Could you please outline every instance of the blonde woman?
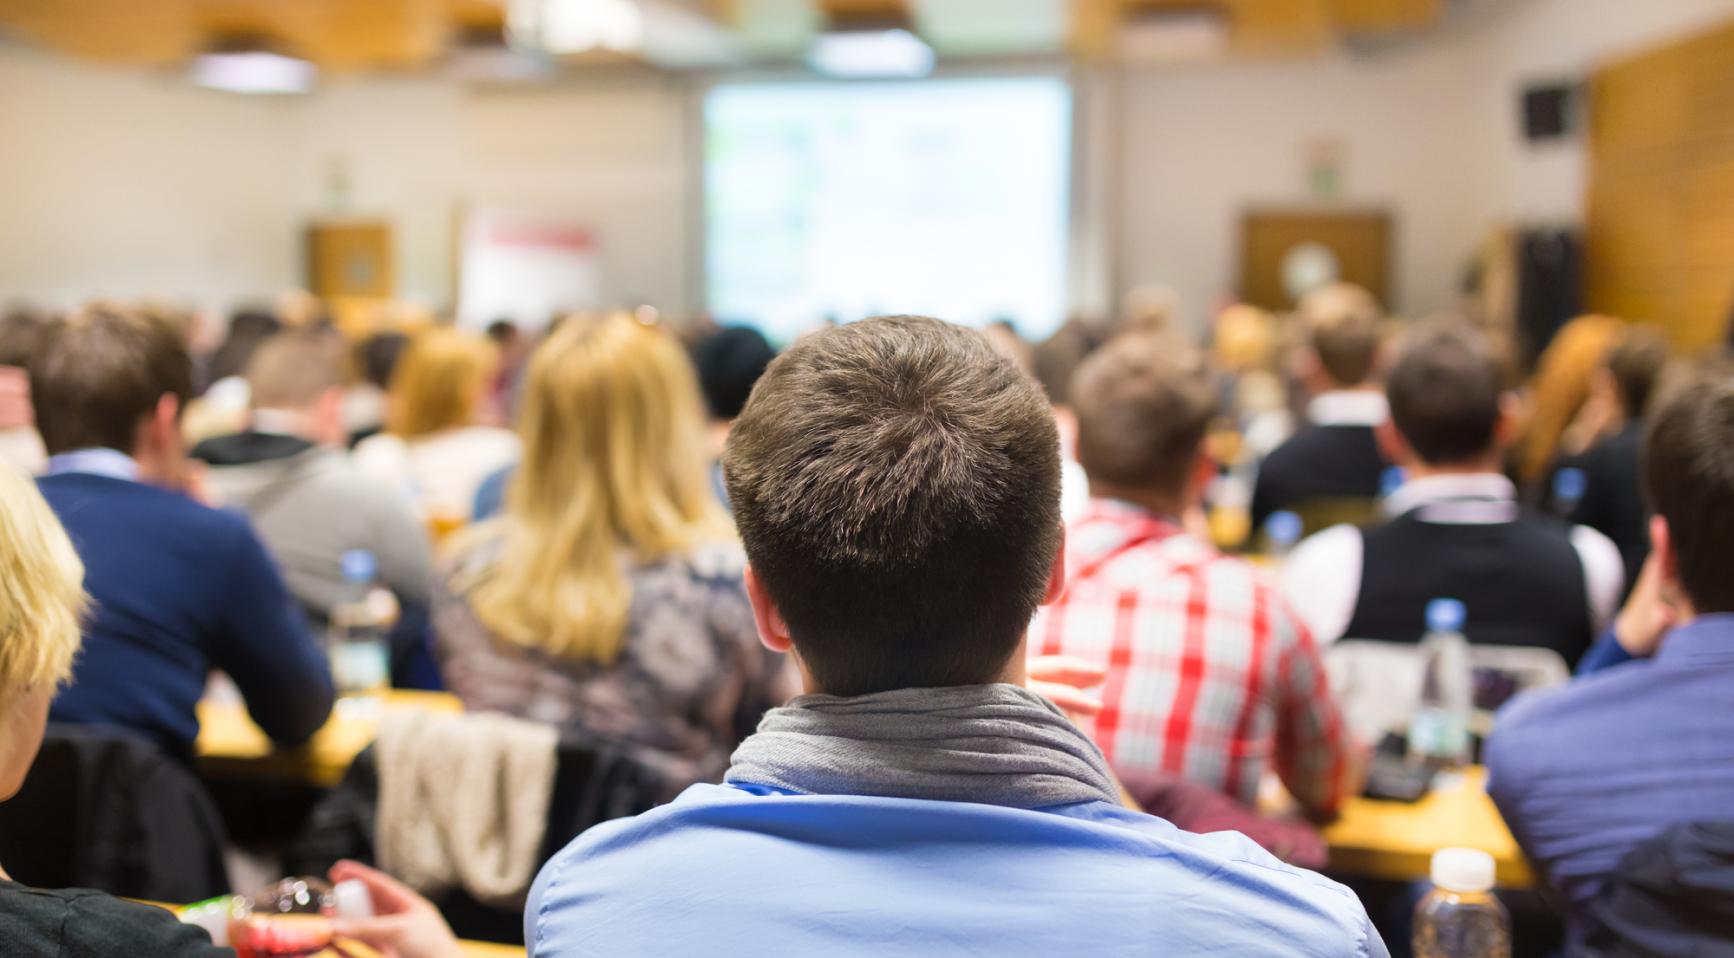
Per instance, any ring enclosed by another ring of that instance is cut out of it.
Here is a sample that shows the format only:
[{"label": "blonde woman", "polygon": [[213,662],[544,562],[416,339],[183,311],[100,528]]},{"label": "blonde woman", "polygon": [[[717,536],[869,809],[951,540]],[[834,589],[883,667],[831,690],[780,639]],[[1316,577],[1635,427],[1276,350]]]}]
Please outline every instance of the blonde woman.
[{"label": "blonde woman", "polygon": [[428,519],[438,521],[468,517],[476,491],[486,477],[517,460],[520,442],[510,430],[486,423],[485,401],[499,363],[495,348],[484,338],[441,326],[424,332],[411,344],[394,370],[389,391],[386,431],[362,441],[354,452],[358,467],[400,486]]},{"label": "blonde woman", "polygon": [[708,480],[702,403],[690,362],[675,338],[625,315],[599,319],[573,319],[561,325],[532,356],[518,416],[525,450],[499,518],[468,530],[458,542],[435,600],[436,652],[446,684],[472,709],[493,709],[622,740],[667,771],[674,786],[721,775],[731,751],[762,709],[784,698],[780,659],[760,647],[741,579],[743,555]]},{"label": "blonde woman", "polygon": [[[18,793],[42,742],[49,706],[58,685],[67,680],[80,643],[80,612],[85,600],[82,588],[82,565],[65,532],[33,485],[15,470],[0,464],[0,802]],[[10,880],[0,862],[0,951],[7,955],[85,955],[100,958],[146,955],[168,955],[209,958],[233,954],[213,947],[201,929],[181,923],[165,911],[88,890],[55,891],[30,888]]]}]

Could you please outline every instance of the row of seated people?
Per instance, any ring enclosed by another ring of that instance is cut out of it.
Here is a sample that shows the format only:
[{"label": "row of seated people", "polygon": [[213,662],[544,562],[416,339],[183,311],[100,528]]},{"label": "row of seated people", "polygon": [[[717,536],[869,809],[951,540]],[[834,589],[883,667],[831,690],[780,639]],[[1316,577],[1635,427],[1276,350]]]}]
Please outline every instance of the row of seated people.
[{"label": "row of seated people", "polygon": [[[741,557],[708,490],[696,390],[681,350],[662,332],[625,320],[559,329],[539,350],[527,376],[519,424],[526,450],[500,522],[476,527],[432,589],[454,687],[495,688],[494,708],[610,729],[687,765],[694,781],[727,774],[765,794],[867,794],[941,800],[958,794],[904,742],[881,743],[871,757],[804,754],[808,737],[832,702],[796,701],[785,730],[768,720],[755,740],[773,751],[729,759],[741,715],[781,701],[779,657],[791,647],[806,689],[849,698],[833,718],[892,735],[935,702],[868,703],[876,694],[1022,678],[1024,654],[1001,654],[1011,631],[1021,638],[1038,598],[1050,606],[1029,630],[1029,653],[1074,653],[1109,664],[1107,708],[1085,727],[1127,783],[1175,772],[1248,799],[1270,763],[1305,804],[1326,814],[1355,788],[1358,750],[1341,723],[1305,621],[1243,563],[1221,556],[1180,528],[1212,470],[1201,450],[1215,395],[1202,357],[1158,336],[1119,339],[1084,363],[1073,387],[1080,460],[1096,496],[1057,559],[1057,501],[1058,444],[1040,394],[972,336],[931,322],[878,320],[817,336],[781,359],[730,441],[728,480],[751,570],[740,587]],[[81,498],[56,504],[85,556],[98,609],[72,686],[54,705],[61,718],[127,725],[112,715],[61,711],[77,690],[110,707],[158,684],[114,668],[104,695],[104,644],[146,646],[177,621],[168,616],[129,636],[137,558],[118,576],[91,560],[115,521],[86,503],[111,499],[124,517],[159,512],[192,530],[181,514],[109,493],[131,477],[182,484],[174,416],[181,393],[142,388],[123,441],[64,441],[49,410],[39,414],[53,459],[43,489],[85,486]],[[1469,456],[1412,454],[1411,471],[1484,472],[1501,430],[1502,381],[1493,354],[1469,331],[1442,328],[1415,337],[1397,360],[1388,387],[1399,448],[1435,448],[1446,436]],[[155,331],[129,317],[98,313],[76,317],[46,337],[30,364],[39,403],[81,392],[64,381],[91,370],[56,367],[57,343],[85,359],[123,356],[81,387],[86,398],[110,382],[149,379]],[[232,669],[261,725],[292,742],[318,722],[274,726],[268,702],[278,693],[323,718],[329,680],[280,694],[196,644],[198,680],[209,663]],[[1018,809],[1083,800],[1063,786],[1055,795],[975,799]],[[1591,616],[1585,587],[1555,610],[1575,626]],[[647,488],[661,487],[660,515],[621,515]],[[228,582],[175,610],[190,615],[238,593]],[[1377,946],[1356,917],[1337,941],[1365,950]],[[660,455],[637,470],[617,464],[640,444]],[[676,811],[700,830],[729,828],[694,808]],[[205,573],[238,560],[204,541],[186,554],[221,557]],[[217,514],[179,497],[182,511],[209,525]],[[624,568],[608,549],[625,543],[640,560]],[[815,762],[836,780],[814,780],[801,762]],[[1008,783],[1011,792],[1046,781],[1038,775]],[[279,644],[312,649],[303,632]],[[274,595],[261,583],[247,597]]]}]

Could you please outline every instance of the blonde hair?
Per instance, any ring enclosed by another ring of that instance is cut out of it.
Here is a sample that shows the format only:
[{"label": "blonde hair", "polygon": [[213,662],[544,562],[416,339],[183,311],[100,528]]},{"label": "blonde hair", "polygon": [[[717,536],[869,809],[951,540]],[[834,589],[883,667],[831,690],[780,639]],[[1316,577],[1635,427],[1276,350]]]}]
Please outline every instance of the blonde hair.
[{"label": "blonde hair", "polygon": [[1561,328],[1540,358],[1531,383],[1529,417],[1521,438],[1516,461],[1518,477],[1525,482],[1537,482],[1556,458],[1561,438],[1589,397],[1593,376],[1612,347],[1617,344],[1625,325],[1622,320],[1608,316],[1586,315],[1574,319]]},{"label": "blonde hair", "polygon": [[0,466],[0,700],[19,692],[67,681],[81,641],[80,618],[87,602],[82,588],[83,566],[66,533],[31,481],[12,467]]},{"label": "blonde hair", "polygon": [[446,327],[435,327],[414,338],[393,373],[390,386],[389,431],[405,440],[472,424],[498,364],[497,350],[485,338]]},{"label": "blonde hair", "polygon": [[675,338],[623,314],[597,320],[569,319],[548,337],[532,357],[517,424],[525,446],[499,521],[479,527],[472,535],[500,539],[498,559],[475,586],[471,598],[478,620],[502,640],[565,657],[612,663],[623,645],[631,594],[622,561],[622,549],[635,561],[653,561],[709,541],[731,539],[732,530],[709,485],[702,402],[691,363]]}]

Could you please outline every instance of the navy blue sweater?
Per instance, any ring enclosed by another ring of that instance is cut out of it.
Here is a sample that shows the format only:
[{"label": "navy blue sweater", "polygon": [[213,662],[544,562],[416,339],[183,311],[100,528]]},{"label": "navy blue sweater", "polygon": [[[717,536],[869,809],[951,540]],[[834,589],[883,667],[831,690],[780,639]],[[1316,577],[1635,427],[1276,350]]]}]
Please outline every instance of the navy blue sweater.
[{"label": "navy blue sweater", "polygon": [[69,473],[40,479],[40,489],[65,526],[86,567],[85,586],[93,601],[72,683],[55,698],[50,715],[54,721],[115,726],[143,734],[178,756],[191,756],[198,731],[196,708],[211,669],[221,669],[235,680],[256,723],[277,743],[298,744],[310,737],[328,717],[334,696],[326,658],[289,596],[277,570],[243,516],[206,507],[182,495],[145,484],[91,474]]}]

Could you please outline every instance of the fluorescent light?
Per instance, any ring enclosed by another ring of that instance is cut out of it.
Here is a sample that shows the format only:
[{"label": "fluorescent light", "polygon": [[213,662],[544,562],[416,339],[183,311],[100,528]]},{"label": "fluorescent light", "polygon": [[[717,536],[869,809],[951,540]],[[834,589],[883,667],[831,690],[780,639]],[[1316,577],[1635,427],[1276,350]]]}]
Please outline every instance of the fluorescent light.
[{"label": "fluorescent light", "polygon": [[851,30],[826,32],[816,38],[808,54],[807,62],[814,71],[837,77],[863,78],[872,77],[921,77],[932,72],[935,57],[932,48],[920,38],[905,29]]},{"label": "fluorescent light", "polygon": [[639,51],[643,47],[645,31],[643,13],[633,0],[511,0],[508,7],[509,36],[512,40],[550,53],[575,54],[599,49],[627,53]]},{"label": "fluorescent light", "polygon": [[194,58],[189,71],[191,82],[203,87],[229,92],[248,94],[290,94],[311,92],[317,78],[317,67],[305,60],[259,50],[203,53]]}]

